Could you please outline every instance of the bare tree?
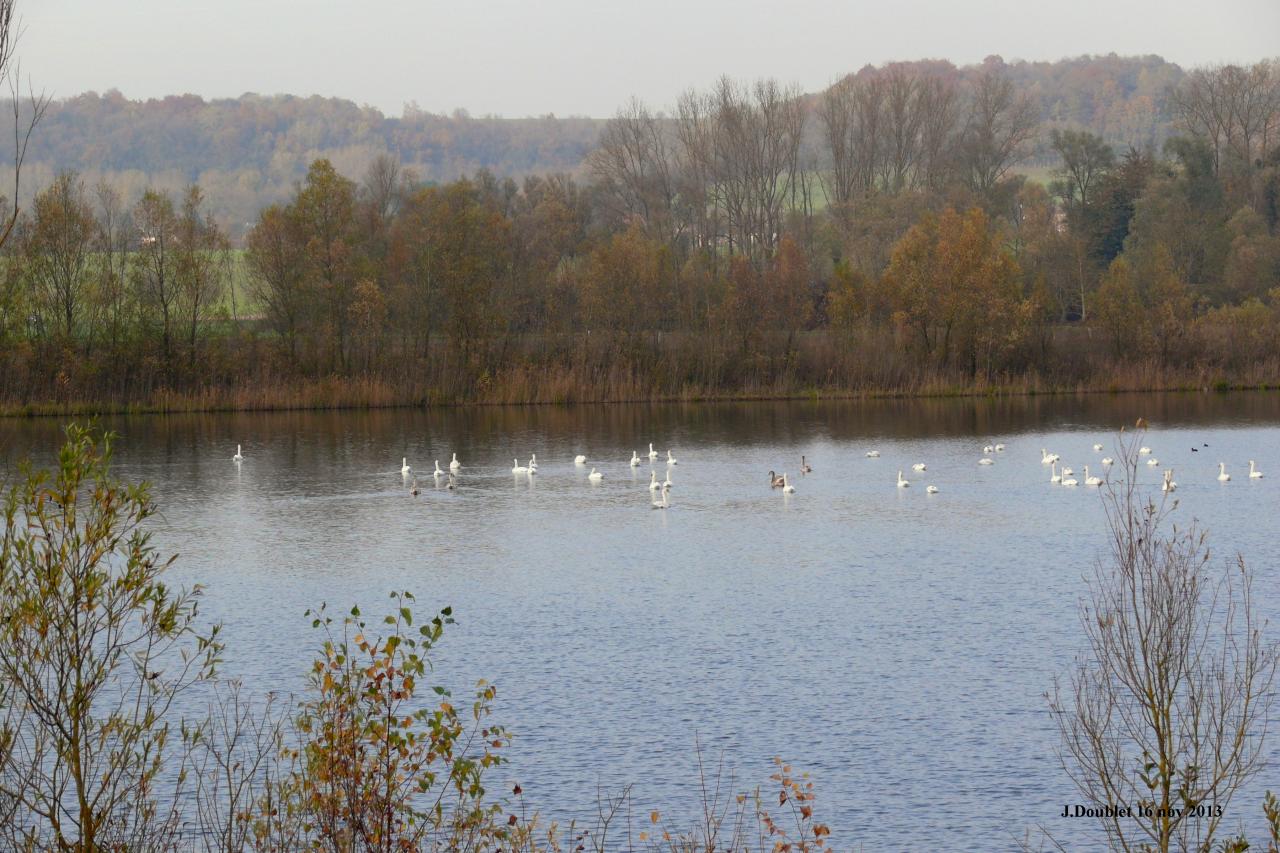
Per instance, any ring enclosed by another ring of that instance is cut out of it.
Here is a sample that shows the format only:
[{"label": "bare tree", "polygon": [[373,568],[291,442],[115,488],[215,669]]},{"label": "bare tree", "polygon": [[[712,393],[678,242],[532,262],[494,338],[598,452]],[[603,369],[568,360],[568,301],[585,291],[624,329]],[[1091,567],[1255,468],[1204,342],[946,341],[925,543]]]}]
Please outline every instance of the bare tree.
[{"label": "bare tree", "polygon": [[1254,202],[1258,200],[1254,195],[1261,187],[1256,177],[1280,135],[1280,73],[1273,64],[1264,61],[1248,67],[1230,65],[1197,69],[1189,73],[1181,85],[1171,93],[1171,102],[1180,123],[1187,131],[1207,141],[1212,152],[1214,172],[1229,179],[1227,188],[1243,195],[1243,200]]},{"label": "bare tree", "polygon": [[871,191],[880,162],[881,141],[879,137],[883,108],[885,87],[880,78],[873,75],[846,77],[829,87],[823,94],[817,106],[817,113],[823,129],[823,135],[830,161],[830,171],[822,175],[823,184],[830,206],[847,219],[855,199]]},{"label": "bare tree", "polygon": [[885,137],[886,141],[882,183],[886,190],[893,193],[900,192],[907,186],[910,174],[917,162],[919,151],[919,134],[922,118],[920,107],[921,82],[908,66],[894,63],[884,70],[885,104]]},{"label": "bare tree", "polygon": [[954,159],[954,150],[959,122],[960,101],[956,87],[953,82],[941,76],[932,76],[923,81],[918,97],[920,120],[920,134],[919,167],[917,171],[917,184],[925,190],[937,190],[941,188],[951,170]]},{"label": "bare tree", "polygon": [[171,199],[166,193],[148,189],[134,207],[133,220],[135,231],[137,258],[132,268],[135,281],[135,289],[144,305],[159,312],[162,334],[163,355],[167,368],[171,358],[174,325],[177,321],[177,307],[179,296],[175,255],[178,221]]},{"label": "bare tree", "polygon": [[7,242],[18,220],[20,209],[21,172],[31,137],[47,109],[50,99],[43,93],[36,93],[29,83],[26,98],[21,97],[21,68],[15,60],[16,47],[20,37],[19,23],[15,16],[16,0],[0,0],[0,79],[9,86],[13,116],[14,148],[14,163],[12,197],[9,201],[7,215],[0,225],[0,248]]},{"label": "bare tree", "polygon": [[103,180],[95,187],[97,228],[96,246],[98,281],[98,301],[105,314],[107,337],[113,349],[117,347],[128,323],[131,304],[128,284],[128,268],[131,251],[132,227],[119,192]]},{"label": "bare tree", "polygon": [[203,210],[204,198],[199,186],[191,185],[184,195],[181,214],[177,221],[174,246],[175,276],[187,331],[190,365],[195,367],[200,328],[215,302],[222,294],[227,266],[223,261],[229,251],[229,242],[211,216]]},{"label": "bare tree", "polygon": [[1158,504],[1138,484],[1140,433],[1121,441],[1121,480],[1108,482],[1103,491],[1111,551],[1089,578],[1089,597],[1081,606],[1081,622],[1089,644],[1065,687],[1057,684],[1047,697],[1061,733],[1063,765],[1089,808],[1102,809],[1100,821],[1115,850],[1208,850],[1214,847],[1228,803],[1241,786],[1261,769],[1278,648],[1262,638],[1262,624],[1251,599],[1252,576],[1241,559],[1219,571],[1213,568],[1204,534],[1193,524],[1181,529],[1171,520],[1178,503],[1166,492]]},{"label": "bare tree", "polygon": [[64,341],[74,342],[85,318],[89,296],[91,264],[97,225],[82,181],[75,173],[67,172],[59,175],[48,188],[36,196],[30,227],[21,229],[27,260],[26,268],[41,306],[52,314],[55,320],[49,326],[58,329]]},{"label": "bare tree", "polygon": [[638,220],[651,236],[673,244],[683,230],[675,214],[677,201],[672,146],[666,120],[659,114],[653,114],[640,100],[632,99],[602,130],[599,147],[588,157],[588,169],[604,189],[604,198],[616,217],[625,222]]},{"label": "bare tree", "polygon": [[997,69],[992,68],[982,73],[974,83],[963,139],[963,154],[970,186],[975,192],[988,193],[1022,157],[1024,146],[1034,136],[1038,123],[1038,111],[1028,96],[1017,94],[1011,81]]}]

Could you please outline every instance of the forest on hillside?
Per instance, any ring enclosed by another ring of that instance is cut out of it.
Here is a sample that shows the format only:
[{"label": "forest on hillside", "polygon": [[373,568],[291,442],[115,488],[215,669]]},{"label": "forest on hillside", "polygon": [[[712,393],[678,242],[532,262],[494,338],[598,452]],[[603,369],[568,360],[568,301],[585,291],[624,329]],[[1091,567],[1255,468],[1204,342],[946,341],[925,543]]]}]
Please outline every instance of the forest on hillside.
[{"label": "forest on hillside", "polygon": [[[1165,94],[1169,136],[1120,144],[1092,131],[1044,119],[1042,100],[1019,86],[1018,68],[993,60],[969,75],[933,62],[861,70],[815,96],[771,80],[731,81],[686,93],[669,113],[633,100],[606,122],[578,172],[501,178],[488,169],[448,182],[430,182],[385,152],[357,174],[317,157],[283,200],[258,210],[241,243],[220,223],[206,187],[150,188],[137,197],[68,169],[41,186],[5,241],[0,293],[0,399],[10,407],[366,405],[435,402],[514,402],[889,393],[893,394],[1280,385],[1280,63],[1193,69]],[[1039,181],[1017,172],[1046,143],[1054,164]]]},{"label": "forest on hillside", "polygon": [[[176,192],[194,182],[202,187],[210,209],[236,241],[263,206],[285,200],[315,159],[326,158],[345,174],[361,175],[378,156],[390,156],[424,182],[449,182],[485,169],[500,178],[562,172],[577,174],[605,123],[603,119],[571,117],[505,118],[431,114],[409,106],[399,118],[337,98],[246,94],[238,98],[209,100],[186,94],[138,102],[112,90],[53,100],[27,154],[28,187],[47,185],[60,170],[75,170],[91,184],[104,180],[132,201],[150,186]],[[1056,161],[1048,133],[1054,127],[1090,130],[1118,149],[1160,147],[1173,131],[1167,93],[1184,77],[1181,68],[1158,57],[1120,57],[1112,55],[1044,62],[1005,62],[994,56],[981,65],[958,68],[945,60],[895,63],[902,71],[923,72],[961,84],[996,66],[1037,105],[1042,131],[1027,152],[1023,165],[1047,167]],[[821,158],[821,141],[811,132],[804,141],[807,162]],[[0,138],[12,139],[12,110],[0,110]],[[884,70],[866,67],[854,75],[865,79]],[[12,151],[0,151],[0,166],[12,165]]]}]

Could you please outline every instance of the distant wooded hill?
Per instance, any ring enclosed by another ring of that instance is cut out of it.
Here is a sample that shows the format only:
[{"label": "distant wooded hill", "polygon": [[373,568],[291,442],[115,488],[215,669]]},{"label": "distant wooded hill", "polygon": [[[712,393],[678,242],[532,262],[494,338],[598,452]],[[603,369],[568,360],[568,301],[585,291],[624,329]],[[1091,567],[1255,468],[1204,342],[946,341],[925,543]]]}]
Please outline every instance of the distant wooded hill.
[{"label": "distant wooded hill", "polygon": [[[85,94],[54,101],[31,143],[24,180],[26,190],[47,186],[58,171],[77,170],[91,183],[104,178],[130,199],[150,185],[175,190],[195,181],[203,187],[212,210],[236,236],[265,204],[285,200],[314,159],[328,157],[343,174],[358,177],[379,154],[391,154],[425,181],[448,181],[484,168],[504,178],[551,172],[575,172],[598,139],[604,120],[579,117],[501,118],[435,114],[411,110],[398,118],[337,98],[247,95],[234,99],[207,100],[190,94],[140,101],[110,92]],[[1090,129],[1119,149],[1161,145],[1171,132],[1166,92],[1183,77],[1183,69],[1157,56],[1123,57],[1113,55],[1046,62],[1005,62],[995,56],[980,65],[957,68],[944,60],[907,63],[964,78],[999,62],[1018,89],[1032,96],[1042,113],[1041,141],[1031,149],[1024,167],[1047,166],[1054,162],[1047,140],[1051,128],[1070,126]],[[12,139],[11,109],[5,107],[0,132]]]}]

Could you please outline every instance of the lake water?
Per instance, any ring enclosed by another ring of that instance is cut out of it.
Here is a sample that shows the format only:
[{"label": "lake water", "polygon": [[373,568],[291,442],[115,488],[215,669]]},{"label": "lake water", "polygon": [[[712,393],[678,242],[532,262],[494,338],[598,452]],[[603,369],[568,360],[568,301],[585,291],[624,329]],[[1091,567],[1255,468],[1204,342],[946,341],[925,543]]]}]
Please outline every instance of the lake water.
[{"label": "lake water", "polygon": [[[1252,394],[817,403],[772,403],[168,416],[116,419],[118,475],[151,481],[163,512],[156,543],[178,554],[177,579],[205,584],[204,615],[225,622],[228,673],[257,689],[297,689],[318,640],[302,611],[321,602],[381,614],[390,589],[414,590],[420,612],[451,604],[458,620],[439,648],[434,678],[462,695],[481,676],[498,684],[498,717],[518,735],[495,791],[518,779],[530,804],[552,815],[593,819],[597,793],[633,783],[636,815],[658,807],[679,822],[698,813],[695,738],[713,763],[722,755],[740,787],[766,785],[775,754],[813,775],[818,809],[840,849],[1004,849],[1039,823],[1073,846],[1097,846],[1091,823],[1057,817],[1076,796],[1056,757],[1057,736],[1042,695],[1083,646],[1076,610],[1083,578],[1104,545],[1098,491],[1051,486],[1039,449],[1049,447],[1082,474],[1097,441],[1113,452],[1118,428],[1144,415],[1159,468],[1143,472],[1154,486],[1164,468],[1175,468],[1182,521],[1201,520],[1220,558],[1241,552],[1257,572],[1257,602],[1280,634],[1280,393]],[[46,462],[59,441],[59,424],[51,420],[0,421],[0,471],[27,453]],[[650,465],[628,466],[633,449],[646,454],[649,442],[676,455],[670,510],[651,510]],[[1280,787],[1275,761],[1249,793],[1233,802],[1229,817],[1261,837],[1260,790]],[[456,452],[464,465],[455,491],[436,488],[427,472]],[[535,478],[511,475],[512,458],[537,453]],[[406,455],[424,491],[411,498],[398,471]],[[795,495],[768,488],[768,470],[788,471]],[[606,475],[597,485],[572,460],[580,452]],[[992,466],[978,466],[984,443],[1006,443]],[[1255,459],[1270,478],[1250,482],[1247,460]],[[1235,476],[1225,486],[1215,480],[1219,460]],[[230,461],[238,442],[247,457],[240,467]],[[815,470],[799,476],[801,453]],[[895,487],[899,468],[913,485]],[[1267,751],[1280,759],[1280,735]]]}]

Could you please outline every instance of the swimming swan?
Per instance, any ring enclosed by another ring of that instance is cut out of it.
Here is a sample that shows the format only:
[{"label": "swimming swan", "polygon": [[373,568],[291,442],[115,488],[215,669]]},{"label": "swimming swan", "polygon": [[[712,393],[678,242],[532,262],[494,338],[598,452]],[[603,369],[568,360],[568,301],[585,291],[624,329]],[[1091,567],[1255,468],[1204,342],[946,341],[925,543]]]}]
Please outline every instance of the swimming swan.
[{"label": "swimming swan", "polygon": [[1162,485],[1162,491],[1167,492],[1176,491],[1177,485],[1172,479],[1173,469],[1166,469],[1164,473],[1164,479]]},{"label": "swimming swan", "polygon": [[513,465],[511,472],[514,474],[528,473],[528,468],[525,466],[520,466],[518,460],[519,459],[513,459]]},{"label": "swimming swan", "polygon": [[243,461],[243,456],[241,450],[241,446],[237,444],[237,450],[236,454],[232,457],[232,461],[239,463]]},{"label": "swimming swan", "polygon": [[868,450],[865,455],[868,458],[879,458],[881,453],[877,450]]},{"label": "swimming swan", "polygon": [[770,469],[769,474],[771,488],[781,488],[784,484],[784,480],[783,476],[778,474]]},{"label": "swimming swan", "polygon": [[1160,464],[1158,459],[1153,457],[1148,459],[1146,465],[1153,467],[1157,466]]},{"label": "swimming swan", "polygon": [[978,462],[979,465],[994,465],[994,460],[987,457],[982,457]]},{"label": "swimming swan", "polygon": [[413,496],[417,496],[420,492],[418,484],[416,478],[414,478],[411,488],[410,493]]},{"label": "swimming swan", "polygon": [[926,467],[925,463],[916,463],[911,467],[916,471],[925,471]]},{"label": "swimming swan", "polygon": [[603,474],[599,472],[593,467],[588,477],[589,481],[600,482],[603,478]]},{"label": "swimming swan", "polygon": [[667,465],[677,465],[678,461],[673,457],[671,450],[667,450]]},{"label": "swimming swan", "polygon": [[445,475],[446,472],[441,469],[439,465],[438,460],[435,460],[435,469],[432,475],[437,479]]},{"label": "swimming swan", "polygon": [[1252,479],[1260,479],[1263,477],[1263,473],[1255,469],[1255,462],[1251,459],[1249,463],[1250,467],[1250,471],[1249,476]]},{"label": "swimming swan", "polygon": [[637,453],[633,450],[633,455],[630,461],[630,467],[637,467],[642,463]]},{"label": "swimming swan", "polygon": [[782,486],[782,491],[785,493],[794,493],[795,489],[787,480],[787,475],[784,473],[782,476],[783,485]]},{"label": "swimming swan", "polygon": [[1105,466],[1110,466],[1114,464],[1114,460],[1110,457],[1105,457],[1101,460],[1101,464]]},{"label": "swimming swan", "polygon": [[1227,482],[1231,480],[1231,476],[1225,472],[1225,463],[1220,462],[1220,472],[1217,477],[1218,481],[1223,482]]},{"label": "swimming swan", "polygon": [[1103,450],[1103,445],[1100,443],[1096,443],[1092,446],[1094,451],[1099,451]]},{"label": "swimming swan", "polygon": [[1061,481],[1061,485],[1066,486],[1071,486],[1073,487],[1078,485],[1078,481],[1074,478],[1066,478],[1064,477]]},{"label": "swimming swan", "polygon": [[407,463],[407,458],[402,458],[402,465],[401,472],[402,476],[406,476],[410,473],[412,469]]},{"label": "swimming swan", "polygon": [[929,494],[935,494],[939,492],[938,486],[934,485],[928,485],[926,488],[926,492]]},{"label": "swimming swan", "polygon": [[1088,466],[1084,466],[1085,481],[1085,485],[1090,486],[1100,486],[1102,483],[1102,479],[1095,475],[1090,477]]},{"label": "swimming swan", "polygon": [[574,464],[578,466],[584,466],[588,458],[584,455],[580,454],[576,456],[575,455]]},{"label": "swimming swan", "polygon": [[537,473],[536,454],[533,454],[528,465],[527,470],[528,474],[533,475]]},{"label": "swimming swan", "polygon": [[804,455],[802,455],[801,474],[807,474],[812,472],[812,467],[808,464]]},{"label": "swimming swan", "polygon": [[1058,454],[1050,454],[1046,449],[1042,448],[1042,464],[1050,464],[1059,460],[1060,458]]},{"label": "swimming swan", "polygon": [[657,481],[656,476],[656,472],[651,471],[651,481],[648,487],[650,491],[654,491],[661,488],[661,484]]},{"label": "swimming swan", "polygon": [[1152,453],[1151,448],[1146,446],[1141,446],[1138,451],[1140,455],[1148,455]]},{"label": "swimming swan", "polygon": [[669,505],[666,491],[663,491],[661,495],[661,501],[652,501],[652,508],[666,510]]},{"label": "swimming swan", "polygon": [[455,472],[462,467],[460,462],[457,457],[456,452],[452,454],[452,459],[449,465],[450,470]]},{"label": "swimming swan", "polygon": [[983,453],[989,454],[995,452],[995,447],[992,445],[987,445],[983,447]]},{"label": "swimming swan", "polygon": [[995,452],[1003,452],[1006,448],[1005,444],[1002,443],[998,443],[994,445]]},{"label": "swimming swan", "polygon": [[1057,471],[1056,463],[1052,463],[1051,472],[1051,477],[1050,482],[1056,484],[1062,482],[1062,477]]},{"label": "swimming swan", "polygon": [[904,479],[902,475],[902,471],[899,469],[897,480],[897,484],[898,488],[905,488],[910,486],[910,482]]},{"label": "swimming swan", "polygon": [[649,443],[649,449],[648,458],[653,460],[658,458],[658,453],[654,448],[652,443]]}]

